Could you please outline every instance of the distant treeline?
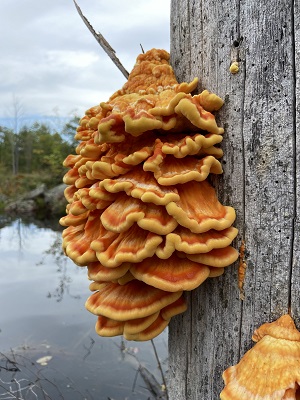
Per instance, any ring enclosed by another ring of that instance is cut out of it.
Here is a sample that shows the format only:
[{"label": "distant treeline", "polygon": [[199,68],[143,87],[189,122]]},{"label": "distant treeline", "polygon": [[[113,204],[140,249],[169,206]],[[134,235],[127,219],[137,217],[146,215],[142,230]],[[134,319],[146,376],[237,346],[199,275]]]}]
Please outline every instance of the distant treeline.
[{"label": "distant treeline", "polygon": [[46,183],[51,186],[61,183],[62,178],[66,171],[62,164],[63,161],[68,154],[74,154],[77,143],[73,139],[79,119],[78,117],[73,117],[63,128],[61,132],[54,132],[48,125],[41,123],[34,123],[31,127],[24,126],[17,132],[5,127],[0,127],[0,174],[2,178],[6,176],[15,177],[24,175],[29,179],[30,176],[35,176],[37,181]]}]

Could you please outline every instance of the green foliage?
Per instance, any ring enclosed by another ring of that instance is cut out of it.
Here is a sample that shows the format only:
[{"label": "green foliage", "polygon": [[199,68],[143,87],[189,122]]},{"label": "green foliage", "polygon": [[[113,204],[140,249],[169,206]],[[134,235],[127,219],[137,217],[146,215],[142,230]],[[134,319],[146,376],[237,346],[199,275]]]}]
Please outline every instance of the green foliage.
[{"label": "green foliage", "polygon": [[62,130],[62,135],[63,137],[67,137],[67,139],[71,146],[72,146],[75,148],[78,144],[78,143],[74,138],[76,132],[77,126],[78,128],[80,118],[76,116],[75,116],[68,122],[67,122]]},{"label": "green foliage", "polygon": [[41,183],[45,183],[49,187],[54,186],[61,183],[66,170],[62,164],[68,154],[75,154],[75,146],[78,144],[73,140],[78,124],[79,118],[74,117],[66,124],[60,133],[57,132],[53,133],[47,125],[39,123],[34,123],[31,127],[23,126],[17,134],[12,130],[4,127],[0,127],[0,177],[1,181],[0,190],[0,194],[11,196],[19,192],[30,190]]}]

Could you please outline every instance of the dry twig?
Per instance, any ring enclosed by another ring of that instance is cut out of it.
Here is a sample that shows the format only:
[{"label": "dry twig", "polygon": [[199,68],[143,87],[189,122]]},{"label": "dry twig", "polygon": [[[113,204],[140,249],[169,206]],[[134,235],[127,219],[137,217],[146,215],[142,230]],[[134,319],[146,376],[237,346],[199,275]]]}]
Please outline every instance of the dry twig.
[{"label": "dry twig", "polygon": [[168,395],[167,386],[165,378],[162,367],[160,360],[158,356],[158,355],[155,344],[154,343],[153,339],[151,339],[151,343],[154,351],[155,356],[162,379],[165,390],[166,398],[167,400],[169,399]]},{"label": "dry twig", "polygon": [[96,32],[93,27],[84,15],[75,0],[73,0],[73,1],[78,12],[81,18],[89,30],[103,49],[114,63],[117,67],[122,73],[127,80],[129,75],[129,74],[127,70],[124,67],[116,55],[115,51],[106,40],[100,32]]}]

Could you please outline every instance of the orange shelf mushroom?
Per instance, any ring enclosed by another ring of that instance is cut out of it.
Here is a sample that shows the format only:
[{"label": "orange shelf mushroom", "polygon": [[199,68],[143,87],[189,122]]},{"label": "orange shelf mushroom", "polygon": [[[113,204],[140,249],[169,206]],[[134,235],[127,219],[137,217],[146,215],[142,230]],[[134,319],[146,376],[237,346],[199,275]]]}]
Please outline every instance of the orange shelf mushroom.
[{"label": "orange shelf mushroom", "polygon": [[297,329],[292,319],[289,315],[284,315],[274,322],[264,324],[253,333],[252,340],[258,343],[245,354],[237,365],[229,367],[223,374],[225,386],[219,397],[223,400],[284,400],[296,400],[300,398],[300,333]]},{"label": "orange shelf mushroom", "polygon": [[64,194],[68,202],[66,214],[59,222],[66,227],[63,233],[63,247],[66,254],[79,266],[87,266],[89,279],[94,281],[89,288],[95,292],[86,302],[87,309],[98,316],[96,331],[103,336],[123,335],[129,340],[148,340],[159,334],[168,324],[172,316],[185,311],[186,306],[182,292],[193,290],[209,278],[220,276],[226,267],[237,259],[238,253],[231,245],[238,232],[232,225],[235,219],[235,210],[231,207],[222,205],[217,198],[215,191],[208,181],[209,174],[222,174],[220,159],[224,153],[218,145],[222,142],[223,129],[217,125],[214,114],[223,104],[222,99],[206,90],[192,97],[191,92],[197,88],[198,78],[189,83],[178,83],[169,62],[169,54],[163,50],[153,49],[138,56],[136,63],[123,88],[112,95],[109,100],[89,109],[81,120],[75,137],[79,142],[75,155],[69,155],[63,164],[69,169],[63,180],[68,186]]}]

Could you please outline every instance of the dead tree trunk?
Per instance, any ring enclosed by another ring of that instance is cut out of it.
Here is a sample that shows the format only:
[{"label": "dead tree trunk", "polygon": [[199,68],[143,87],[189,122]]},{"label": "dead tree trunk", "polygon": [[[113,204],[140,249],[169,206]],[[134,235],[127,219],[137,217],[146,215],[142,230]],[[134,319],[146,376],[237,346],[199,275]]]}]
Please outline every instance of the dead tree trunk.
[{"label": "dead tree trunk", "polygon": [[[300,236],[298,195],[300,187],[299,113],[300,79],[300,7],[299,0],[252,1],[172,0],[171,11],[171,51],[172,63],[179,81],[188,81],[196,76],[200,78],[199,90],[207,89],[216,93],[226,101],[218,116],[219,124],[225,128],[223,147],[224,152],[223,163],[224,174],[213,181],[222,203],[235,207],[237,214],[236,226],[239,230],[239,237],[234,245],[238,248],[245,240],[247,269],[245,281],[245,301],[240,301],[237,283],[237,265],[228,268],[222,277],[209,280],[188,296],[189,307],[187,312],[171,321],[169,335],[170,368],[169,381],[170,400],[217,400],[223,387],[222,371],[235,363],[252,346],[251,337],[254,329],[264,322],[272,321],[289,311],[300,329]],[[235,75],[230,72],[229,67],[235,61],[239,62],[239,72]]]}]

